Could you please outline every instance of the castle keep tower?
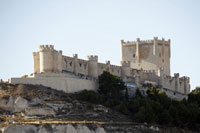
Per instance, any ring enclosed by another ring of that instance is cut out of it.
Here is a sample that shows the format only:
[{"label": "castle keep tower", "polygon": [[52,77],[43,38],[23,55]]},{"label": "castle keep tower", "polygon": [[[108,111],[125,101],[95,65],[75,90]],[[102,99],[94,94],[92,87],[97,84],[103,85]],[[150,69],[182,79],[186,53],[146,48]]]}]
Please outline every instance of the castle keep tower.
[{"label": "castle keep tower", "polygon": [[163,40],[165,39],[160,40],[156,37],[155,36],[153,40],[141,40],[138,38],[137,37],[136,41],[128,42],[130,41],[124,42],[124,40],[121,40],[122,52],[122,61],[130,61],[131,63],[131,68],[135,69],[152,70],[159,71],[157,70],[163,69],[163,73],[166,75],[170,75],[170,56],[171,58],[170,51],[170,40]]},{"label": "castle keep tower", "polygon": [[34,72],[36,73],[40,73],[57,72],[62,72],[62,51],[58,51],[54,50],[54,46],[52,45],[40,45],[39,48],[39,52],[35,52],[33,53],[34,59]]},{"label": "castle keep tower", "polygon": [[187,98],[187,95],[190,91],[190,78],[185,76],[180,78],[179,73],[174,74],[174,76],[170,76],[170,40],[166,40],[164,39],[160,40],[156,37],[152,40],[141,40],[137,37],[136,41],[130,42],[121,40],[122,52],[122,60],[120,66],[112,65],[109,60],[104,63],[98,62],[98,56],[93,55],[87,56],[88,60],[79,59],[77,54],[74,54],[73,57],[65,56],[62,55],[62,51],[55,50],[53,45],[43,45],[39,46],[39,51],[33,53],[34,61],[34,74],[32,74],[26,78],[11,78],[10,83],[30,84],[34,84],[43,85],[70,93],[80,91],[85,89],[92,90],[96,90],[98,85],[98,76],[102,74],[105,70],[115,75],[120,77],[127,85],[131,89],[136,89],[136,87],[140,89],[144,92],[144,88],[145,84],[150,84],[155,85],[164,90],[169,97],[174,98],[180,99]]}]

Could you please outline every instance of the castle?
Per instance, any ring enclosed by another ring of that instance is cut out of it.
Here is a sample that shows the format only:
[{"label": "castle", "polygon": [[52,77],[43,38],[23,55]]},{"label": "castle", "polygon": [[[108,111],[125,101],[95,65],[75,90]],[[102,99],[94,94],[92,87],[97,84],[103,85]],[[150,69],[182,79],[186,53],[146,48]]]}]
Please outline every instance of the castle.
[{"label": "castle", "polygon": [[94,56],[92,55],[87,57],[87,60],[79,59],[77,54],[75,54],[71,57],[62,55],[62,51],[55,50],[53,45],[41,45],[39,48],[39,52],[33,52],[34,62],[34,73],[29,76],[25,78],[11,78],[10,81],[12,83],[25,84],[40,84],[46,86],[69,93],[74,92],[80,91],[84,89],[92,90],[96,90],[98,86],[97,77],[105,71],[108,71],[120,77],[126,83],[135,83],[137,88],[142,88],[144,84],[153,84],[158,86],[166,92],[166,94],[172,98],[182,99],[185,98],[190,91],[190,81],[189,77],[179,77],[179,73],[174,74],[174,77],[170,76],[170,40],[160,40],[156,37],[152,40],[141,40],[137,37],[136,41],[126,42],[123,40],[121,40],[122,53],[122,57],[121,66],[113,65],[108,60],[106,63],[102,63],[98,62],[98,56]]}]

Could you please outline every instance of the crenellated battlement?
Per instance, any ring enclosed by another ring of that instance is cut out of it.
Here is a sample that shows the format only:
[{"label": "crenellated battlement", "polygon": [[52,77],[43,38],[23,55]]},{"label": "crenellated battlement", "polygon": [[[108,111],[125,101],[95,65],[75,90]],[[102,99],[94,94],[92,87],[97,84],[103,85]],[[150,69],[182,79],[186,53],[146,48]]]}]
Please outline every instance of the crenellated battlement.
[{"label": "crenellated battlement", "polygon": [[136,41],[128,41],[120,40],[121,45],[124,45],[122,46],[127,45],[136,45]]},{"label": "crenellated battlement", "polygon": [[88,58],[87,59],[90,61],[98,61],[98,56],[94,55],[90,55],[86,57]]},{"label": "crenellated battlement", "polygon": [[38,56],[38,53],[40,52],[33,52],[33,56]]},{"label": "crenellated battlement", "polygon": [[142,72],[147,73],[155,73],[157,71],[153,70],[141,70]]},{"label": "crenellated battlement", "polygon": [[[131,91],[136,88],[144,90],[144,86],[142,85],[149,84],[158,85],[159,88],[166,91],[166,94],[172,98],[182,99],[183,97],[187,97],[190,91],[190,78],[185,76],[180,77],[179,73],[176,73],[172,76],[170,76],[170,39],[166,40],[163,38],[158,40],[158,37],[155,37],[151,40],[141,40],[138,38],[134,41],[127,41],[121,40],[122,52],[122,58],[121,65],[112,65],[109,60],[104,63],[98,63],[98,55],[91,55],[87,56],[87,60],[81,59],[78,58],[78,54],[75,54],[71,57],[67,56],[63,56],[61,50],[55,50],[53,45],[39,45],[39,52],[33,52],[34,64],[34,75],[30,77],[17,79],[14,83],[36,84],[40,85],[44,85],[55,89],[64,91],[69,92],[73,92],[80,91],[84,89],[95,90],[96,92],[98,85],[98,76],[100,75],[105,71],[111,72],[113,74],[120,77],[124,82],[134,84],[134,86],[127,86]],[[182,95],[180,98],[178,94]]]},{"label": "crenellated battlement", "polygon": [[58,50],[58,51],[54,49],[54,45],[40,45],[39,47],[39,51],[54,51],[55,53],[62,54],[62,50]]},{"label": "crenellated battlement", "polygon": [[153,43],[153,40],[142,40],[139,42],[144,43]]},{"label": "crenellated battlement", "polygon": [[120,69],[122,67],[120,66],[114,65],[110,65],[111,69],[112,68]]},{"label": "crenellated battlement", "polygon": [[130,63],[131,65],[130,61],[122,61],[120,62],[122,67],[130,67]]},{"label": "crenellated battlement", "polygon": [[55,50],[53,45],[40,45],[39,48],[39,52],[35,52],[33,53],[34,59],[34,72],[39,73],[57,72],[62,72],[62,52],[60,49],[59,51]]},{"label": "crenellated battlement", "polygon": [[184,76],[180,78],[180,81],[185,81],[189,82],[190,80],[190,78],[186,76]]},{"label": "crenellated battlement", "polygon": [[172,76],[170,76],[170,39],[166,40],[163,38],[159,39],[158,37],[154,37],[153,39],[149,40],[142,40],[139,38],[135,39],[135,41],[126,41],[122,40],[120,41],[122,48],[122,58],[121,65],[112,65],[108,59],[105,63],[98,63],[98,55],[91,55],[87,56],[87,60],[81,59],[78,58],[78,54],[73,54],[73,57],[63,56],[61,50],[55,50],[53,45],[40,45],[39,50],[41,51],[33,53],[35,65],[34,68],[36,73],[47,73],[68,72],[76,74],[85,75],[91,77],[96,78],[105,71],[108,71],[120,77],[123,81],[128,82],[135,82],[139,88],[145,82],[150,82],[156,83],[162,87],[162,88],[166,88],[176,92],[179,92],[184,94],[188,94],[190,87],[190,78],[185,76],[180,77],[179,73],[176,73]]},{"label": "crenellated battlement", "polygon": [[122,40],[121,43],[123,46],[132,45],[136,45],[136,41],[126,41]]},{"label": "crenellated battlement", "polygon": [[54,45],[40,45],[39,48],[40,51],[46,51],[50,50],[50,51],[54,50]]},{"label": "crenellated battlement", "polygon": [[174,73],[174,77],[175,77],[179,78],[180,74],[178,73]]},{"label": "crenellated battlement", "polygon": [[137,38],[136,41],[137,42],[141,44],[142,43],[153,43],[153,40],[140,40],[140,38]]},{"label": "crenellated battlement", "polygon": [[73,54],[73,58],[78,58],[78,54]]},{"label": "crenellated battlement", "polygon": [[140,40],[140,38],[137,38],[136,41],[131,41],[127,40],[129,41],[120,40],[120,42],[123,46],[136,45],[137,43],[140,44],[153,44],[156,40],[159,44],[163,44],[168,45],[170,44],[170,39],[166,40],[163,38],[160,40],[159,41],[158,37],[154,37],[153,40]]},{"label": "crenellated battlement", "polygon": [[107,60],[106,63],[108,65],[110,65],[110,60]]},{"label": "crenellated battlement", "polygon": [[172,78],[171,76],[167,75],[166,75],[162,78],[169,80],[173,79]]}]

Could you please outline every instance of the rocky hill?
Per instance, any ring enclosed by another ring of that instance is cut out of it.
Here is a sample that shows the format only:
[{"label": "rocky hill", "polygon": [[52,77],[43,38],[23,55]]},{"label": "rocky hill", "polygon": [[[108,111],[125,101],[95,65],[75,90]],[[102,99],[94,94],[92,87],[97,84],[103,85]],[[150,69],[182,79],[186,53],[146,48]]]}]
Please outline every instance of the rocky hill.
[{"label": "rocky hill", "polygon": [[34,133],[38,132],[43,133],[49,132],[68,133],[90,133],[95,132],[99,133],[110,132],[147,132],[190,132],[189,130],[185,131],[177,128],[167,127],[163,127],[155,125],[149,125],[145,123],[133,123],[129,117],[109,108],[102,105],[93,104],[77,100],[79,95],[75,94],[67,94],[47,87],[36,85],[20,85],[1,83],[0,86],[0,124],[1,132],[5,133],[9,133],[13,132],[18,133]]}]

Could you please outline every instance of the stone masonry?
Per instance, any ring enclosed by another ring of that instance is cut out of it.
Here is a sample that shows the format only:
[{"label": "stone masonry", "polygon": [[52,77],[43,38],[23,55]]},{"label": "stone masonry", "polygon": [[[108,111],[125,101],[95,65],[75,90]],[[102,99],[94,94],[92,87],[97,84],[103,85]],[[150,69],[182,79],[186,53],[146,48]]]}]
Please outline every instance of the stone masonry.
[{"label": "stone masonry", "polygon": [[[121,66],[113,65],[108,60],[106,63],[102,63],[98,62],[98,56],[94,55],[88,56],[87,60],[79,59],[77,54],[75,54],[71,57],[62,55],[62,51],[55,50],[53,45],[41,45],[38,52],[33,52],[34,62],[34,74],[26,78],[11,78],[10,83],[35,84],[40,84],[54,88],[60,90],[67,92],[75,92],[84,89],[97,90],[97,79],[99,75],[103,73],[103,71],[108,71],[120,77],[125,82],[135,82],[140,89],[145,83],[151,83],[155,84],[159,86],[165,90],[171,91],[175,93],[179,93],[183,95],[187,95],[190,91],[190,80],[188,76],[180,77],[178,72],[174,76],[170,76],[170,40],[165,41],[164,39],[160,40],[156,37],[152,40],[141,40],[137,37],[136,41],[127,41],[121,40],[122,52],[122,57]],[[54,84],[54,78],[56,82]]]}]

